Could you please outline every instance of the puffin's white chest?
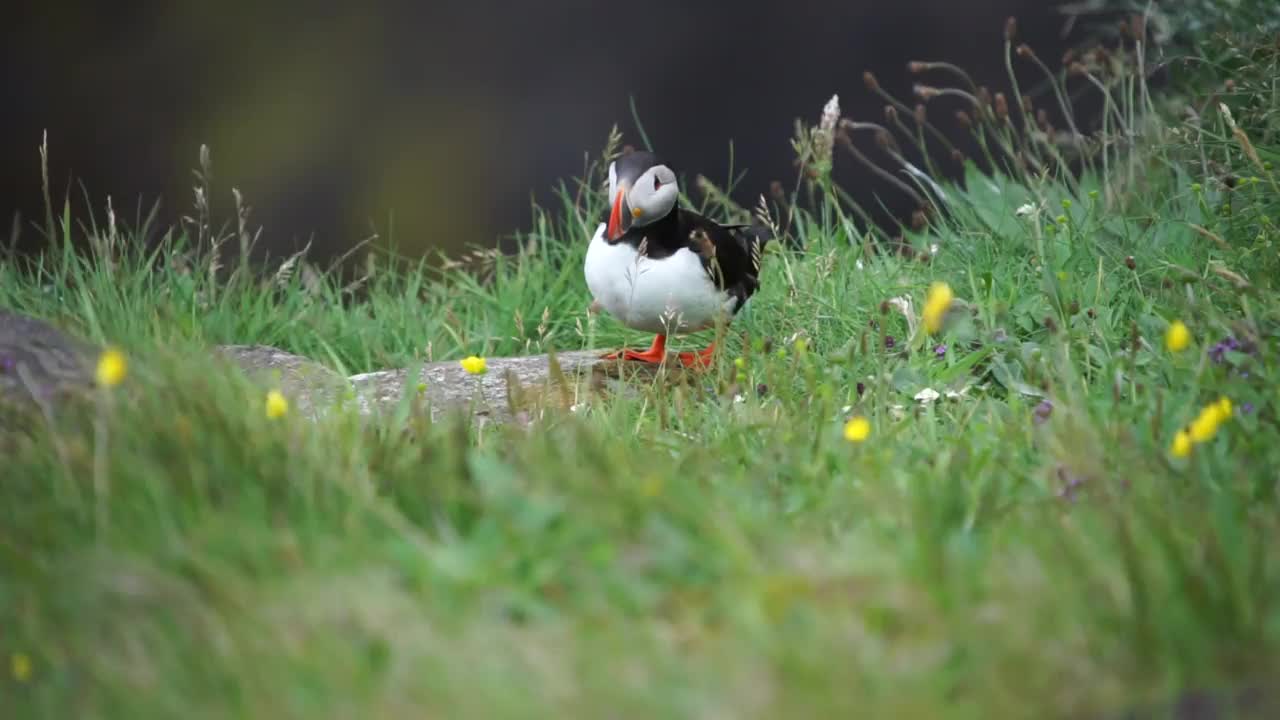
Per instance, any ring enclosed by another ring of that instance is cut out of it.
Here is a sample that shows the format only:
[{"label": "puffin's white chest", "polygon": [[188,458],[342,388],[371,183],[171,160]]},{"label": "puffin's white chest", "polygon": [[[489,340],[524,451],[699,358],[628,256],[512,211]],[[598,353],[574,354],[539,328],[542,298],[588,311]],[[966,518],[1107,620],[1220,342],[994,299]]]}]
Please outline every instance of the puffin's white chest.
[{"label": "puffin's white chest", "polygon": [[718,315],[732,313],[737,299],[719,290],[707,275],[698,256],[690,250],[682,249],[667,257],[657,260],[639,254],[635,248],[624,242],[611,245],[604,240],[606,225],[601,223],[588,246],[584,269],[587,285],[594,299],[607,311],[625,325],[637,330],[665,334],[703,330],[713,325]]}]

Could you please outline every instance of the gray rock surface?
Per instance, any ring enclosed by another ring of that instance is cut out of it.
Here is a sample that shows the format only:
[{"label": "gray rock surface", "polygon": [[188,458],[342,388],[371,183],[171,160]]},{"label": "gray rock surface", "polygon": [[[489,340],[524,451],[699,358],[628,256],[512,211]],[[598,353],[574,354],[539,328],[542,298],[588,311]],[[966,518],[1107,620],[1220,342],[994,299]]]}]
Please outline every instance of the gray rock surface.
[{"label": "gray rock surface", "polygon": [[38,408],[50,410],[63,399],[91,388],[94,383],[93,374],[97,348],[43,320],[0,308],[0,424],[25,424],[25,413]]},{"label": "gray rock surface", "polygon": [[217,353],[239,365],[251,377],[282,390],[296,408],[312,417],[343,402],[351,402],[362,415],[375,415],[394,411],[408,391],[413,401],[429,407],[434,419],[449,411],[464,411],[480,422],[530,421],[548,409],[571,410],[594,395],[638,392],[640,386],[663,372],[668,380],[678,380],[687,371],[675,364],[663,370],[648,365],[600,360],[598,351],[579,351],[488,359],[485,374],[469,375],[457,360],[423,363],[413,377],[414,368],[400,368],[363,373],[344,378],[318,362],[268,346],[236,346],[217,347]]},{"label": "gray rock surface", "polygon": [[288,398],[295,411],[310,416],[314,416],[341,399],[348,388],[345,378],[331,369],[311,359],[265,345],[223,345],[215,347],[216,354],[238,366],[250,379],[263,385],[278,389]]},{"label": "gray rock surface", "polygon": [[597,352],[570,352],[561,354],[487,359],[487,372],[482,375],[468,375],[457,360],[424,364],[416,378],[410,378],[411,368],[365,373],[350,377],[361,412],[372,413],[397,405],[406,387],[425,398],[435,414],[451,409],[468,409],[474,417],[503,420],[519,417],[535,417],[541,409],[554,405],[567,410],[582,401],[594,378],[593,368],[600,363]]},{"label": "gray rock surface", "polygon": [[484,375],[469,375],[456,360],[423,363],[415,376],[413,368],[401,368],[357,374],[344,379],[316,362],[267,346],[222,346],[218,352],[240,364],[249,374],[262,378],[279,376],[282,390],[292,403],[316,413],[343,401],[351,401],[361,414],[375,415],[394,411],[408,391],[413,401],[429,407],[434,418],[451,411],[464,411],[480,422],[528,421],[538,417],[547,409],[571,410],[593,396],[633,392],[662,372],[669,381],[679,380],[686,371],[677,365],[661,370],[645,364],[602,361],[597,351],[580,351],[489,359]]},{"label": "gray rock surface", "polygon": [[[312,418],[341,403],[350,402],[363,414],[373,415],[394,410],[408,390],[416,402],[425,403],[435,417],[452,410],[462,410],[481,422],[535,419],[547,408],[570,410],[593,395],[635,392],[661,372],[668,381],[678,381],[686,371],[675,362],[660,370],[649,365],[600,360],[597,350],[487,359],[487,371],[481,375],[468,375],[457,360],[424,363],[412,378],[413,368],[396,368],[345,377],[319,362],[266,345],[224,345],[213,348],[215,355],[234,364],[256,383],[281,390],[298,413]],[[0,308],[0,409],[51,407],[68,393],[92,388],[97,347],[41,320]]]}]

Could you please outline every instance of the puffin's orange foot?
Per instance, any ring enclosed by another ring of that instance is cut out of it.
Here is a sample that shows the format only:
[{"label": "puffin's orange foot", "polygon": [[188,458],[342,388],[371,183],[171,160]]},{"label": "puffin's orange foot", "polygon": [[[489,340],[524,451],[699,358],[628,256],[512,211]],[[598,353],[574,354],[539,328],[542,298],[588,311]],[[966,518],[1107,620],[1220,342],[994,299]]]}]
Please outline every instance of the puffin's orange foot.
[{"label": "puffin's orange foot", "polygon": [[656,364],[660,363],[665,359],[666,355],[665,350],[660,353],[655,353],[651,350],[643,351],[624,350],[616,352],[610,353],[600,356],[604,360],[619,360],[617,359],[645,362]]},{"label": "puffin's orange foot", "polygon": [[645,351],[624,350],[600,356],[604,360],[631,360],[656,364],[662,362],[666,359],[665,336],[657,335],[649,349]]},{"label": "puffin's orange foot", "polygon": [[714,350],[714,344],[700,351],[694,352],[682,352],[678,354],[678,358],[682,365],[686,367],[695,367],[702,368],[711,367]]}]

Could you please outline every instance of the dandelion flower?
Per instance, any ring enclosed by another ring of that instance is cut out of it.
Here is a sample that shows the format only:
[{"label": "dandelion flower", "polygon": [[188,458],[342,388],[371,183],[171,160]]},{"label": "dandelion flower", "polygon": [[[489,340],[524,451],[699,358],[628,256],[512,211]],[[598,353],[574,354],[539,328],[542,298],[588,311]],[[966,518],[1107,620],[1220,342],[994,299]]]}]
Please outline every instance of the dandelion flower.
[{"label": "dandelion flower", "polygon": [[99,385],[105,387],[113,387],[119,385],[125,378],[128,370],[126,358],[122,352],[112,347],[103,352],[98,361],[96,372],[96,380]]},{"label": "dandelion flower", "polygon": [[1233,404],[1229,398],[1222,396],[1215,404],[1221,423],[1231,419],[1233,415]]},{"label": "dandelion flower", "polygon": [[954,298],[951,288],[945,282],[935,282],[930,287],[922,314],[927,330],[931,333],[937,332],[941,327],[942,321]]},{"label": "dandelion flower", "polygon": [[1184,458],[1189,456],[1192,450],[1192,438],[1186,430],[1179,430],[1175,435],[1170,447],[1170,451],[1173,456],[1179,458]]},{"label": "dandelion flower", "polygon": [[843,432],[844,438],[848,441],[854,443],[860,443],[864,441],[869,437],[871,430],[871,426],[869,420],[862,416],[855,416],[845,424]]},{"label": "dandelion flower", "polygon": [[1197,443],[1203,443],[1212,439],[1216,433],[1221,421],[1218,407],[1213,404],[1203,409],[1189,427],[1189,432],[1192,440]]},{"label": "dandelion flower", "polygon": [[486,373],[487,369],[487,364],[485,358],[473,355],[461,360],[460,365],[468,374],[479,375]]},{"label": "dandelion flower", "polygon": [[289,407],[288,401],[280,391],[276,390],[272,390],[267,393],[265,404],[265,413],[268,418],[273,420],[282,417],[288,413]]},{"label": "dandelion flower", "polygon": [[1189,330],[1185,324],[1180,320],[1175,320],[1167,329],[1165,338],[1166,346],[1170,352],[1180,352],[1186,349],[1191,343],[1192,338]]},{"label": "dandelion flower", "polygon": [[24,683],[28,681],[32,674],[32,662],[27,654],[19,652],[11,655],[11,672],[14,679],[20,683]]}]

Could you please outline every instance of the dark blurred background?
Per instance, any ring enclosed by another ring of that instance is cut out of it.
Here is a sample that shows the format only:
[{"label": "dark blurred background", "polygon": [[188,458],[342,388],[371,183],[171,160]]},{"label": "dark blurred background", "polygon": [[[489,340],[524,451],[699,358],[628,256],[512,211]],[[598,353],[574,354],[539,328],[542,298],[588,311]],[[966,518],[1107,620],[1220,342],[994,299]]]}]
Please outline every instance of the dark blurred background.
[{"label": "dark blurred background", "polygon": [[[160,201],[160,221],[167,225],[191,210],[192,173],[202,142],[212,148],[215,214],[229,219],[232,185],[244,192],[272,254],[286,253],[312,239],[314,259],[329,258],[375,232],[406,253],[490,244],[530,224],[530,200],[548,201],[553,184],[582,172],[585,153],[598,154],[615,122],[629,143],[641,145],[628,105],[632,97],[651,141],[689,177],[699,172],[722,184],[727,176],[732,140],[736,168],[749,170],[734,198],[749,205],[774,179],[795,182],[790,142],[795,117],[814,123],[831,94],[838,92],[846,115],[880,120],[884,103],[863,88],[862,71],[873,70],[888,89],[910,100],[909,59],[945,59],[964,65],[980,81],[1005,86],[1001,36],[1006,16],[1018,16],[1020,35],[1054,65],[1068,42],[1054,0],[857,0],[589,2],[585,0],[336,3],[148,2],[127,3],[22,3],[8,10],[0,34],[0,214],[23,221],[22,246],[31,249],[43,215],[37,147],[47,128],[56,203],[72,181],[74,207],[83,211],[82,182],[101,216],[108,194],[124,220]],[[854,170],[843,182],[857,196],[883,189]]]}]

